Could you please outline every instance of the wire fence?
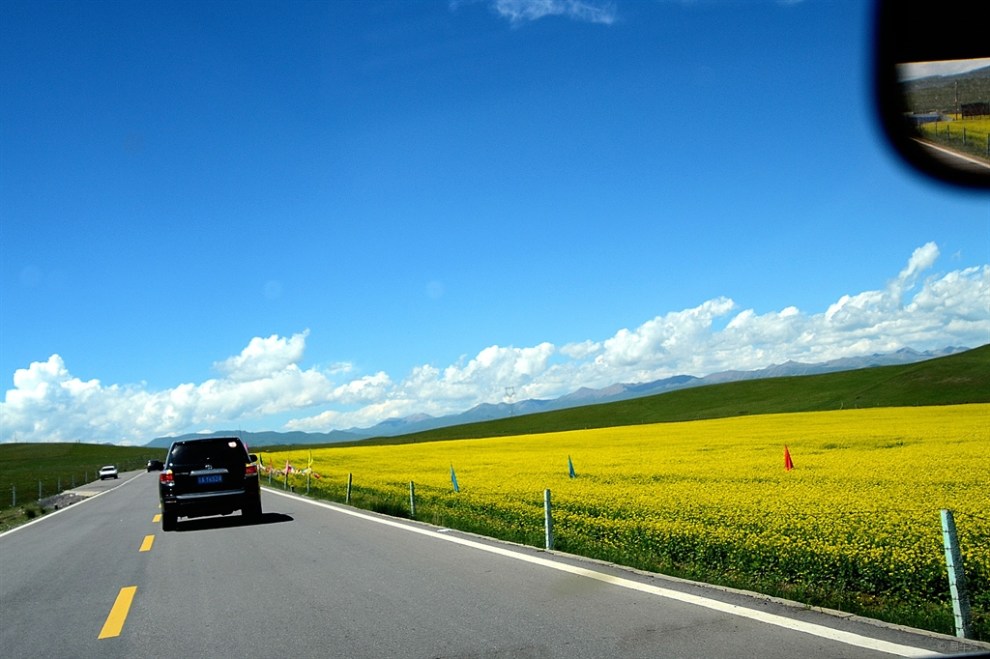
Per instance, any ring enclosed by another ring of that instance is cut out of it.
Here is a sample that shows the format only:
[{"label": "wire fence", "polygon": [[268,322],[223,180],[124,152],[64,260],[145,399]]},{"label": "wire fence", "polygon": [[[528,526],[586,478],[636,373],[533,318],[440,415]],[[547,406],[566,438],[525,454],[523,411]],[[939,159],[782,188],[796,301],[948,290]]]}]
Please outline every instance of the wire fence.
[{"label": "wire fence", "polygon": [[980,128],[968,125],[963,121],[956,121],[934,122],[924,127],[923,132],[925,138],[951,149],[965,153],[984,160],[990,161],[990,135],[987,128],[990,124],[990,119],[984,119]]},{"label": "wire fence", "polygon": [[[92,465],[94,466],[60,470],[47,470],[41,473],[19,473],[14,479],[8,476],[0,487],[0,510],[40,504],[43,508],[47,500],[99,479],[98,472],[103,465]],[[146,460],[136,458],[115,463],[119,473],[145,468]]]}]

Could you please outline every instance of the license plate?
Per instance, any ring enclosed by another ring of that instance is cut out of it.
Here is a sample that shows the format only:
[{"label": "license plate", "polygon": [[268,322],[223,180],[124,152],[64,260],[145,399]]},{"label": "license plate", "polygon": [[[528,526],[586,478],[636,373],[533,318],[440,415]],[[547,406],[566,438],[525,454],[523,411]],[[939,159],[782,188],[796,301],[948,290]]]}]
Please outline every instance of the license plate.
[{"label": "license plate", "polygon": [[213,475],[208,475],[198,476],[197,480],[198,484],[212,484],[221,483],[223,479],[222,475],[218,474]]}]

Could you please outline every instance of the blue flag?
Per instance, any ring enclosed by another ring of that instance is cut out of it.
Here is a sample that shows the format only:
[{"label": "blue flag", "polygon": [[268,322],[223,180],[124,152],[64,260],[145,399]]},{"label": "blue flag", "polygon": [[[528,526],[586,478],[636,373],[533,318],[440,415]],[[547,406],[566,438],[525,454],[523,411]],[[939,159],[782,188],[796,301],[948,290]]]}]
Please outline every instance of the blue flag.
[{"label": "blue flag", "polygon": [[571,479],[576,478],[576,473],[570,456],[568,456],[568,460],[569,476]]},{"label": "blue flag", "polygon": [[459,492],[459,487],[454,469],[451,463],[450,473],[453,489],[455,492]]}]

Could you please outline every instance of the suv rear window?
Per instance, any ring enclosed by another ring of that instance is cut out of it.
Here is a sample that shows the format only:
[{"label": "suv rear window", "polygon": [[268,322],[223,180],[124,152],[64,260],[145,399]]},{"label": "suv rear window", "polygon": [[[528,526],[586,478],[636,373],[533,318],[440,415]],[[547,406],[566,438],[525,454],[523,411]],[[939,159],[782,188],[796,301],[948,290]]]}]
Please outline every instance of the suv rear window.
[{"label": "suv rear window", "polygon": [[239,464],[246,462],[246,450],[238,439],[222,439],[214,441],[205,441],[199,440],[187,443],[178,443],[173,446],[168,459],[168,466],[212,464],[216,465]]}]

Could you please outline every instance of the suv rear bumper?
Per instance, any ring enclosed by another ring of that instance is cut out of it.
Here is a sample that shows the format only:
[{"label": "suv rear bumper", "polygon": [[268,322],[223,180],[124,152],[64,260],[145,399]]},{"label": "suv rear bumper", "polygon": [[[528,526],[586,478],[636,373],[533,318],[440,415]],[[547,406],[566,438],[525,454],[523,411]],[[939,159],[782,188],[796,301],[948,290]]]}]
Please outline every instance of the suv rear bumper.
[{"label": "suv rear bumper", "polygon": [[177,516],[194,517],[232,513],[250,506],[252,501],[256,500],[261,494],[257,489],[239,489],[211,492],[193,493],[178,495],[163,495],[161,500],[163,512],[173,513]]}]

